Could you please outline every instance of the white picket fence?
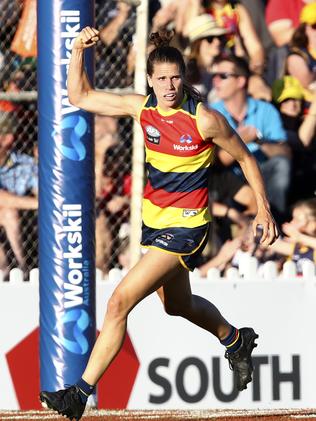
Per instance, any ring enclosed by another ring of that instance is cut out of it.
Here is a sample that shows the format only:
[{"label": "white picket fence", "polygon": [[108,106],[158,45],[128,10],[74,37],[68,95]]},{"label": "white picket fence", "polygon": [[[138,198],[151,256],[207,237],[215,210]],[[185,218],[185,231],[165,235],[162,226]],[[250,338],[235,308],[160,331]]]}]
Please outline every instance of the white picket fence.
[{"label": "white picket fence", "polygon": [[[254,257],[245,254],[240,261],[238,268],[234,267],[228,269],[224,279],[234,281],[265,280],[269,281],[274,280],[283,281],[281,280],[298,279],[315,281],[316,275],[316,265],[310,260],[304,259],[299,263],[302,269],[302,273],[297,274],[297,265],[292,261],[286,261],[279,273],[276,263],[273,261],[268,261],[259,266],[258,260]],[[99,269],[96,270],[96,281],[112,281],[117,282],[125,275],[126,271],[118,268],[112,268],[105,278]],[[220,279],[221,275],[219,269],[211,267],[208,271],[206,278],[202,278],[198,269],[189,274],[192,281],[199,280],[216,281]],[[14,284],[24,282],[24,278],[22,270],[14,268],[10,271],[9,278],[9,282]],[[39,283],[39,270],[36,268],[30,271],[29,279],[30,283]],[[0,283],[4,281],[4,275],[0,269]]]}]

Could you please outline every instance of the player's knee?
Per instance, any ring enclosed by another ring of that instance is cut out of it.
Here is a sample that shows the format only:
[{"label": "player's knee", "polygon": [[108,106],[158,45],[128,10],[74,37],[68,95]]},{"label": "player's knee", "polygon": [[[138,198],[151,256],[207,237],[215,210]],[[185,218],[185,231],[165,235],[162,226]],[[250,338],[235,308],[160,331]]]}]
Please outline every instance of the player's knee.
[{"label": "player's knee", "polygon": [[115,290],[108,302],[107,309],[107,317],[114,319],[121,319],[126,317],[128,312],[128,305],[126,296],[123,291],[119,290]]}]

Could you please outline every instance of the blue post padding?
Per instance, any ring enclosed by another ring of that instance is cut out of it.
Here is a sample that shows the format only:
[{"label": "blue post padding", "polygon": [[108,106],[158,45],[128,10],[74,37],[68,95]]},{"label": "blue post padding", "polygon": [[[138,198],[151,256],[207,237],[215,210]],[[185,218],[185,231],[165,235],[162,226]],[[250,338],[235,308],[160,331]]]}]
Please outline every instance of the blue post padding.
[{"label": "blue post padding", "polygon": [[[95,191],[94,168],[94,120],[92,115],[73,106],[68,102],[66,80],[73,41],[83,27],[94,25],[94,2],[90,0],[38,0],[38,84],[39,140],[39,257],[40,279],[40,365],[41,389],[53,391],[64,387],[64,384],[73,384],[81,375],[85,367],[95,339]],[[86,52],[85,62],[89,79],[93,82],[94,65],[93,60],[93,48]]]}]

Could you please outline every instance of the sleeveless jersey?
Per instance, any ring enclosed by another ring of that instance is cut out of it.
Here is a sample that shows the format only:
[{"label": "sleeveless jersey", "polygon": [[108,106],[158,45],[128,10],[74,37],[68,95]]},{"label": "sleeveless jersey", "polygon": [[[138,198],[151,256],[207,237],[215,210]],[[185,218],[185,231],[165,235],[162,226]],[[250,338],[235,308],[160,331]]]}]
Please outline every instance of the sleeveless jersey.
[{"label": "sleeveless jersey", "polygon": [[144,224],[148,227],[158,229],[172,227],[194,228],[205,224],[211,220],[208,210],[208,170],[213,161],[214,149],[214,144],[204,140],[198,128],[197,111],[201,103],[185,95],[183,102],[178,108],[165,112],[158,106],[156,96],[152,94],[147,97],[141,112],[139,120],[144,133],[146,157],[146,167],[148,175],[148,181],[144,192],[142,216]]}]

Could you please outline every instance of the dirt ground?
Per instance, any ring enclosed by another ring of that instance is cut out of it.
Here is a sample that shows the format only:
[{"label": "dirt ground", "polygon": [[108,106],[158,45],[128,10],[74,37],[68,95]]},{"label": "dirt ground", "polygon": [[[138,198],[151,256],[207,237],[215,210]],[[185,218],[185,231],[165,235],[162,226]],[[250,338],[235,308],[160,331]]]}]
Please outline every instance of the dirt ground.
[{"label": "dirt ground", "polygon": [[[186,420],[204,421],[208,420],[229,421],[250,421],[254,420],[263,421],[316,421],[316,409],[300,409],[290,410],[285,409],[281,410],[197,410],[187,411],[183,410],[163,411],[139,410],[127,410],[111,411],[101,410],[87,411],[81,421],[98,421],[98,419],[103,421],[150,421],[157,420],[161,421]],[[41,411],[0,411],[0,421],[9,421],[13,420],[24,421],[30,421],[34,420],[39,421],[43,420],[56,421],[65,420],[65,418],[58,416],[52,411],[43,410]]]}]

